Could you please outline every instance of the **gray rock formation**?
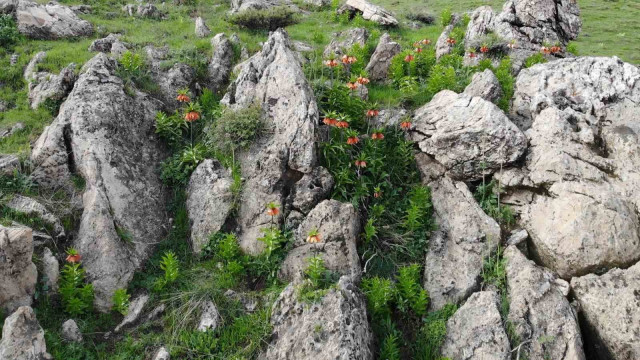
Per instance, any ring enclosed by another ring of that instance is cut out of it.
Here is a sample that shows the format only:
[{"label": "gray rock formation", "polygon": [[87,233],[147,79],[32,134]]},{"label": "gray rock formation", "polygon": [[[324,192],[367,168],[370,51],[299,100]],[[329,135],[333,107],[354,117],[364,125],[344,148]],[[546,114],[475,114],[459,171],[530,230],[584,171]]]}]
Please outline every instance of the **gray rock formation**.
[{"label": "gray rock formation", "polygon": [[217,308],[215,304],[212,301],[208,300],[201,303],[201,311],[202,311],[199,322],[197,328],[198,331],[215,331],[221,323],[221,318]]},{"label": "gray rock formation", "polygon": [[465,94],[457,94],[449,90],[444,90],[435,95],[431,102],[417,110],[414,115],[411,138],[418,143],[421,151],[431,156],[445,167],[453,178],[469,180],[482,178],[483,173],[490,174],[519,159],[526,149],[527,143],[525,135],[512,123],[496,105],[479,97],[471,97]]},{"label": "gray rock formation", "polygon": [[318,302],[307,304],[298,300],[296,284],[290,284],[281,294],[274,304],[272,310],[271,323],[273,327],[273,342],[266,351],[266,360],[290,360],[305,359],[328,360],[369,360],[374,358],[372,347],[373,343],[373,336],[368,324],[367,319],[365,298],[357,287],[346,277],[342,277],[335,288],[330,289],[326,295]]},{"label": "gray rock formation", "polygon": [[77,78],[75,72],[76,68],[76,64],[72,63],[66,67],[57,75],[44,72],[37,72],[28,84],[29,91],[29,99],[32,109],[36,109],[47,100],[51,100],[55,102],[61,102],[71,90]]},{"label": "gray rock formation", "polygon": [[395,56],[403,50],[399,43],[393,41],[388,33],[384,33],[381,37],[377,46],[365,70],[368,72],[370,80],[375,81],[383,81],[387,79],[387,74],[393,58]]},{"label": "gray rock formation", "polygon": [[[262,252],[264,244],[256,240],[262,235],[262,229],[268,226],[272,220],[265,210],[266,205],[272,202],[282,205],[286,202],[285,196],[292,185],[306,174],[311,173],[316,164],[315,135],[318,122],[318,111],[313,92],[305,77],[295,51],[291,47],[288,35],[283,29],[272,33],[260,52],[249,59],[236,80],[232,84],[221,102],[233,109],[246,108],[256,103],[261,106],[265,114],[266,124],[270,129],[247,150],[237,156],[240,161],[245,181],[237,218],[240,230],[239,240],[243,250],[251,254],[256,254]],[[283,221],[282,213],[274,219],[278,225]]]},{"label": "gray rock formation", "polygon": [[[23,130],[26,128],[24,123],[22,122],[17,122],[17,123],[10,125],[7,127],[3,127],[0,131],[0,140],[13,135],[18,132]],[[5,109],[3,110],[0,106],[0,111],[5,111],[9,109]]]},{"label": "gray rock formation", "polygon": [[447,334],[441,349],[442,356],[452,359],[463,360],[481,359],[486,360],[510,360],[511,356],[509,341],[503,326],[499,311],[499,295],[492,291],[482,291],[472,295],[463,306],[459,308],[456,312],[447,322]]},{"label": "gray rock formation", "polygon": [[53,358],[47,353],[44,332],[37,320],[34,312],[32,308],[28,306],[21,306],[15,312],[5,319],[0,342],[0,360],[49,360]]},{"label": "gray rock formation", "polygon": [[306,174],[298,181],[293,185],[290,198],[292,210],[293,209],[306,215],[319,203],[329,197],[335,183],[335,182],[329,171],[323,167],[318,166],[310,173]]},{"label": "gray rock formation", "polygon": [[[317,255],[322,257],[327,269],[343,275],[349,275],[353,281],[357,283],[361,275],[361,271],[356,244],[360,229],[359,217],[352,204],[345,204],[335,200],[325,200],[316,206],[308,215],[300,225],[297,230],[293,249],[287,254],[278,276],[286,281],[290,281],[300,276],[308,266],[308,258]],[[307,243],[307,237],[312,230],[317,230],[320,239],[320,243]]]},{"label": "gray rock formation", "polygon": [[40,4],[25,0],[19,0],[11,11],[15,11],[14,13],[20,33],[30,38],[51,40],[63,38],[89,36],[93,34],[93,27],[88,21],[80,19],[69,7],[60,4],[56,2],[50,2],[46,4]]},{"label": "gray rock formation", "polygon": [[91,45],[89,46],[88,51],[95,52],[101,52],[109,54],[109,53],[116,56],[120,56],[126,52],[129,46],[129,45],[125,43],[120,40],[121,35],[112,33],[107,36],[107,37],[99,39],[93,41]]},{"label": "gray rock formation", "polygon": [[246,11],[247,10],[266,10],[274,7],[285,6],[295,11],[299,11],[299,9],[293,4],[291,0],[231,0],[230,3],[231,7],[230,12],[232,14]]},{"label": "gray rock formation", "polygon": [[81,343],[83,340],[82,334],[77,324],[73,319],[69,319],[62,324],[61,335],[63,339],[69,342],[74,342]]},{"label": "gray rock formation", "polygon": [[155,5],[150,3],[144,4],[127,4],[122,7],[122,11],[123,11],[130,16],[136,16],[144,18],[149,18],[159,20],[165,18],[166,14],[160,11]]},{"label": "gray rock formation", "polygon": [[139,268],[149,255],[153,246],[165,233],[165,207],[166,195],[156,168],[164,158],[164,151],[154,134],[155,115],[161,106],[159,102],[140,92],[130,95],[126,93],[122,80],[115,75],[116,62],[100,52],[86,64],[74,88],[61,108],[58,117],[45,130],[34,146],[31,157],[34,167],[32,178],[44,188],[55,188],[61,186],[71,186],[71,174],[79,174],[87,182],[83,197],[83,214],[74,245],[83,257],[83,265],[96,293],[95,306],[102,311],[110,310],[112,293],[117,289],[126,287],[135,270]]},{"label": "gray rock formation", "polygon": [[221,92],[226,86],[230,76],[233,64],[234,55],[233,44],[224,33],[220,33],[211,39],[211,45],[214,50],[213,55],[208,67],[208,87],[215,92]]},{"label": "gray rock formation", "polygon": [[46,56],[46,52],[40,51],[33,56],[27,65],[23,73],[23,77],[27,82],[32,81],[35,76],[38,72],[38,65],[44,60]]},{"label": "gray rock formation", "polygon": [[188,65],[183,63],[175,63],[172,67],[167,70],[163,65],[165,61],[170,59],[169,48],[166,46],[158,48],[150,45],[144,48],[147,59],[150,65],[151,75],[152,78],[158,86],[159,91],[156,97],[163,102],[165,109],[171,112],[180,108],[182,104],[176,99],[179,90],[191,88],[195,79],[195,70]]},{"label": "gray rock formation", "polygon": [[348,0],[338,11],[339,14],[346,12],[350,12],[351,14],[360,13],[365,20],[369,20],[383,26],[398,26],[398,21],[393,14],[380,6],[371,3],[365,0]]},{"label": "gray rock formation", "polygon": [[195,32],[196,36],[200,38],[204,38],[210,35],[211,31],[205,23],[202,17],[197,17],[195,21]]},{"label": "gray rock formation", "polygon": [[529,260],[514,246],[509,246],[504,252],[510,299],[509,314],[508,318],[521,342],[531,341],[524,344],[520,350],[521,356],[532,359],[585,360],[583,344],[577,317],[569,302],[563,293],[568,284],[546,269],[536,266],[533,261]]},{"label": "gray rock formation", "polygon": [[503,95],[502,88],[496,76],[489,68],[481,72],[474,74],[470,83],[464,90],[464,94],[474,97],[480,97],[486,100],[495,103]]},{"label": "gray rock formation", "polygon": [[209,159],[202,162],[192,174],[187,191],[188,196],[186,205],[191,225],[191,241],[193,249],[195,253],[200,253],[203,247],[208,243],[210,235],[220,230],[224,224],[233,207],[233,195],[231,190],[233,185],[233,180],[229,170],[225,169],[217,160],[211,160]]},{"label": "gray rock formation", "polygon": [[9,154],[0,154],[0,175],[4,175],[9,176],[14,174],[14,172],[20,170],[20,160],[17,155]]},{"label": "gray rock formation", "polygon": [[53,236],[58,237],[65,237],[65,231],[59,218],[48,210],[46,207],[36,200],[28,197],[16,194],[4,205],[7,207],[15,211],[29,215],[38,217],[53,229]]},{"label": "gray rock formation", "polygon": [[6,313],[10,313],[20,306],[26,305],[27,306],[31,305],[37,279],[37,273],[36,266],[32,263],[33,247],[33,241],[31,229],[25,228],[8,228],[0,225],[0,307]]},{"label": "gray rock formation", "polygon": [[153,360],[170,360],[170,355],[166,348],[163,346],[164,347],[160,347],[155,353],[153,357]]},{"label": "gray rock formation", "polygon": [[43,251],[42,260],[42,265],[43,277],[47,277],[45,283],[49,289],[54,292],[57,292],[58,288],[58,282],[60,266],[58,261],[49,248],[45,247]]},{"label": "gray rock formation", "polygon": [[146,305],[149,300],[149,295],[144,293],[135,297],[130,303],[127,314],[122,321],[118,324],[114,330],[115,334],[126,328],[133,326],[139,322],[144,309]]},{"label": "gray rock formation", "polygon": [[501,231],[495,220],[485,214],[476,202],[466,185],[461,182],[455,182],[445,176],[438,180],[429,184],[432,192],[432,200],[438,230],[431,237],[425,263],[424,286],[429,293],[431,300],[430,305],[432,309],[437,310],[449,303],[459,303],[463,301],[479,288],[483,266],[484,259],[496,250],[501,238]]},{"label": "gray rock formation", "polygon": [[323,54],[324,58],[328,58],[333,55],[337,57],[347,54],[356,45],[363,49],[366,45],[366,42],[369,36],[369,32],[364,28],[354,28],[348,30],[336,33],[331,41],[325,48]]},{"label": "gray rock formation", "polygon": [[600,276],[592,274],[581,277],[576,277],[571,280],[571,286],[587,329],[585,336],[593,345],[595,353],[591,354],[598,357],[617,360],[630,360],[640,358],[640,343],[637,338],[640,333],[640,303],[638,299],[640,292],[640,263],[625,270],[615,268]]},{"label": "gray rock formation", "polygon": [[441,34],[438,38],[436,42],[435,48],[436,52],[436,58],[439,59],[443,56],[451,53],[452,49],[452,45],[447,42],[454,27],[454,25],[447,25]]}]

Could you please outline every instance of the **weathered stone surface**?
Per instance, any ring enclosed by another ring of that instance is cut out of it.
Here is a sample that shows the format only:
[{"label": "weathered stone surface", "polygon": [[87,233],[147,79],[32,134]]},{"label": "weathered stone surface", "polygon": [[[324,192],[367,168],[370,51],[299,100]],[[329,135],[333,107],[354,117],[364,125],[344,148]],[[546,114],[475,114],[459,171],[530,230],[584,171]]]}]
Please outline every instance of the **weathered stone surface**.
[{"label": "weathered stone surface", "polygon": [[469,16],[469,23],[468,23],[465,35],[465,48],[474,48],[479,44],[477,44],[483,37],[495,30],[495,21],[496,15],[491,6],[486,5],[476,8]]},{"label": "weathered stone surface", "polygon": [[208,68],[209,80],[208,86],[212,91],[217,92],[222,91],[226,86],[230,76],[232,68],[234,55],[233,44],[223,32],[213,37],[211,41],[211,45],[214,50],[212,58]]},{"label": "weathered stone surface", "polygon": [[191,225],[191,241],[193,249],[195,253],[200,253],[202,249],[208,242],[210,235],[220,230],[224,224],[228,216],[232,209],[233,201],[233,195],[231,189],[233,184],[233,180],[229,170],[225,169],[217,160],[211,160],[209,159],[202,162],[192,174],[187,191],[188,196],[186,205]]},{"label": "weathered stone surface", "polygon": [[[0,131],[0,140],[13,135],[18,132],[23,130],[26,128],[24,123],[22,122],[17,122],[17,123],[10,125],[7,127],[3,127]],[[2,110],[0,106],[0,111],[5,111],[9,109]]]},{"label": "weathered stone surface", "polygon": [[59,268],[60,268],[58,260],[56,258],[48,247],[45,247],[43,251],[42,260],[42,265],[43,277],[46,277],[45,283],[49,289],[54,292],[57,292],[58,288]]},{"label": "weathered stone surface", "polygon": [[62,324],[61,334],[62,338],[69,342],[77,342],[79,343],[83,341],[82,333],[76,323],[73,319],[69,319]]},{"label": "weathered stone surface", "polygon": [[435,311],[450,303],[460,303],[479,288],[484,258],[490,255],[497,247],[501,239],[501,231],[495,220],[485,214],[475,200],[465,184],[461,182],[455,182],[446,176],[430,184],[435,216],[439,230],[432,235],[427,253],[424,280],[424,287],[429,292],[431,300],[430,305]]},{"label": "weathered stone surface", "polygon": [[347,54],[356,44],[363,49],[369,36],[369,32],[364,28],[354,28],[342,32],[336,33],[331,41],[325,48],[323,55],[326,59],[334,55],[337,57]]},{"label": "weathered stone surface", "polygon": [[591,274],[581,277],[576,277],[571,280],[571,286],[585,322],[585,344],[592,345],[592,355],[598,358],[620,360],[630,360],[640,358],[640,343],[637,338],[640,333],[640,303],[638,299],[640,292],[640,263],[625,270],[613,269],[601,276]]},{"label": "weathered stone surface", "polygon": [[119,332],[123,329],[135,325],[140,319],[143,311],[149,299],[149,294],[140,294],[133,299],[130,303],[127,314],[124,318],[120,323],[114,330],[115,334]]},{"label": "weathered stone surface", "polygon": [[474,97],[480,97],[488,101],[495,103],[502,95],[502,88],[496,76],[489,68],[484,71],[473,75],[471,82],[464,90],[464,94]]},{"label": "weathered stone surface", "polygon": [[[83,257],[83,265],[96,293],[95,306],[102,311],[110,310],[112,293],[117,289],[126,287],[135,270],[139,268],[149,255],[153,246],[165,233],[166,217],[165,210],[166,194],[160,180],[157,168],[166,154],[154,134],[155,115],[162,105],[140,91],[131,96],[125,92],[123,81],[115,75],[116,62],[100,52],[84,66],[83,71],[53,123],[47,127],[34,146],[31,157],[34,167],[32,178],[44,188],[55,188],[61,186],[72,186],[70,182],[72,174],[79,174],[87,182],[83,197],[83,213],[74,246]],[[130,242],[122,239],[120,234],[126,234]]]},{"label": "weathered stone surface", "polygon": [[43,329],[41,327],[32,308],[28,306],[21,306],[15,312],[5,319],[0,342],[0,360],[48,360],[53,358],[47,352]]},{"label": "weathered stone surface", "polygon": [[304,0],[304,3],[307,4],[319,7],[322,7],[331,5],[331,0]]},{"label": "weathered stone surface", "polygon": [[121,56],[125,52],[126,52],[129,45],[121,41],[120,42],[121,35],[110,33],[107,37],[99,39],[93,41],[91,45],[89,46],[88,51],[97,52],[110,53],[117,56]]},{"label": "weathered stone surface", "polygon": [[20,160],[17,155],[9,154],[0,154],[0,175],[12,175],[16,171],[20,170]]},{"label": "weathered stone surface", "polygon": [[230,13],[232,14],[242,12],[248,10],[264,10],[275,7],[281,6],[285,6],[295,11],[300,11],[290,0],[231,0],[231,6]]},{"label": "weathered stone surface", "polygon": [[528,259],[514,246],[510,246],[505,250],[506,268],[510,302],[508,319],[513,326],[514,331],[521,341],[532,340],[522,346],[520,350],[522,356],[531,359],[585,360],[583,344],[577,317],[569,302],[563,293],[563,287],[556,284],[565,282],[546,269],[536,266],[534,262]]},{"label": "weathered stone surface", "polygon": [[136,16],[145,18],[149,18],[159,20],[165,18],[166,14],[160,11],[155,5],[150,3],[144,4],[128,4],[123,6],[122,9],[124,12],[130,16]]},{"label": "weathered stone surface", "polygon": [[165,346],[161,347],[156,351],[154,355],[153,360],[170,360],[170,355],[166,348],[164,347]]},{"label": "weathered stone surface", "polygon": [[292,208],[304,214],[308,214],[313,208],[317,204],[321,201],[329,197],[335,183],[334,179],[328,170],[321,166],[314,168],[312,172],[304,175],[300,180],[293,185],[291,196],[290,195]]},{"label": "weathered stone surface", "polygon": [[[255,141],[247,151],[237,154],[245,181],[237,218],[240,231],[239,239],[241,247],[248,253],[255,254],[262,252],[264,244],[257,240],[262,231],[272,220],[265,210],[267,204],[274,202],[282,206],[286,201],[285,196],[293,183],[312,171],[316,164],[315,135],[318,122],[318,111],[313,92],[305,77],[295,51],[291,47],[288,35],[283,29],[272,33],[263,46],[262,51],[250,58],[235,81],[231,85],[222,102],[233,109],[246,108],[256,103],[261,106],[265,114],[265,123],[270,129],[265,135]],[[274,219],[278,225],[284,220],[282,214]]]},{"label": "weathered stone surface", "polygon": [[195,70],[190,66],[183,63],[177,63],[167,71],[157,71],[153,72],[153,77],[158,85],[161,93],[160,97],[164,104],[171,110],[179,108],[181,104],[176,99],[178,91],[186,88],[186,89],[190,88],[195,78]]},{"label": "weathered stone surface", "polygon": [[447,42],[454,27],[453,25],[447,25],[437,40],[435,45],[436,53],[436,58],[439,59],[443,56],[450,54],[452,50],[452,45]]},{"label": "weathered stone surface", "polygon": [[25,228],[8,228],[0,225],[0,306],[6,313],[10,313],[20,306],[27,305],[31,305],[37,279],[37,273],[36,266],[32,263],[33,247],[33,242],[31,229]]},{"label": "weathered stone surface", "polygon": [[397,26],[398,22],[391,12],[388,11],[380,6],[371,3],[365,0],[348,0],[338,11],[339,14],[346,12],[355,13],[361,13],[363,18],[377,23],[383,26]]},{"label": "weathered stone surface", "polygon": [[32,109],[36,109],[47,100],[51,100],[55,102],[59,102],[63,100],[71,90],[76,80],[76,73],[75,75],[76,64],[73,63],[62,69],[58,75],[42,72],[36,73],[28,84],[29,92],[29,99]]},{"label": "weathered stone surface", "polygon": [[53,235],[57,237],[65,237],[65,232],[60,220],[43,205],[35,199],[15,194],[5,205],[5,206],[15,211],[29,215],[36,216],[38,217],[52,227]]},{"label": "weathered stone surface", "polygon": [[266,359],[271,360],[315,359],[320,360],[365,360],[373,359],[373,336],[367,321],[366,306],[365,300],[359,289],[346,277],[341,277],[336,289],[330,289],[321,301],[309,304],[298,301],[297,285],[292,283],[283,291],[273,306],[271,320],[273,327],[273,336],[274,341],[267,350]]},{"label": "weathered stone surface", "polygon": [[485,360],[511,360],[509,340],[503,327],[499,311],[499,297],[497,293],[490,291],[482,291],[472,295],[463,306],[459,308],[456,312],[447,322],[447,334],[441,349],[442,356],[453,359],[462,360],[480,359]]},{"label": "weathered stone surface", "polygon": [[205,23],[202,17],[197,17],[195,21],[195,32],[196,36],[200,38],[204,38],[208,36],[211,32],[211,31]]},{"label": "weathered stone surface", "polygon": [[489,174],[519,159],[526,149],[527,143],[525,135],[511,122],[497,106],[479,97],[471,97],[465,94],[457,94],[449,90],[444,90],[435,95],[432,101],[415,112],[411,134],[411,138],[418,143],[421,151],[432,156],[445,167],[451,176],[458,179],[480,179],[483,174]]},{"label": "weathered stone surface", "polygon": [[384,33],[381,37],[377,46],[365,70],[369,73],[369,78],[373,81],[382,81],[387,79],[389,67],[394,56],[395,56],[403,50],[399,43],[393,41],[388,33]]},{"label": "weathered stone surface", "polygon": [[[361,271],[356,244],[360,228],[359,216],[351,204],[345,204],[335,200],[325,200],[316,206],[308,215],[297,229],[293,249],[287,254],[278,276],[287,281],[295,279],[301,275],[308,265],[308,259],[313,256],[318,255],[322,257],[327,268],[342,275],[349,275],[354,282],[359,282]],[[317,230],[320,238],[320,243],[307,243],[307,237],[312,230]]]},{"label": "weathered stone surface", "polygon": [[35,2],[24,0],[20,0],[15,7],[15,15],[20,33],[30,38],[37,39],[45,39],[50,40],[63,38],[89,36],[93,34],[93,27],[88,21],[80,19],[69,7],[53,2],[42,5]]},{"label": "weathered stone surface", "polygon": [[212,301],[208,300],[201,303],[201,311],[202,311],[197,329],[199,331],[205,331],[209,330],[214,332],[220,324],[221,320],[220,315],[215,305]]}]

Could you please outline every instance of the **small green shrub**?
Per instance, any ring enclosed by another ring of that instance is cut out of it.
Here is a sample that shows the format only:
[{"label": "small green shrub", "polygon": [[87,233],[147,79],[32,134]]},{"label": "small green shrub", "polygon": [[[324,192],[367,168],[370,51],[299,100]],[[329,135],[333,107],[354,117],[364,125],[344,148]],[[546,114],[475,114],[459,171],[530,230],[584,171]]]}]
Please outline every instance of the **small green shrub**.
[{"label": "small green shrub", "polygon": [[446,8],[448,9],[445,9],[441,12],[440,17],[441,25],[444,27],[450,25],[453,19],[453,14],[451,9],[450,8]]},{"label": "small green shrub", "polygon": [[548,61],[547,60],[542,53],[535,53],[527,58],[525,61],[524,66],[525,68],[529,68],[537,64],[545,63]]},{"label": "small green shrub", "polygon": [[446,322],[456,311],[458,307],[452,304],[447,304],[442,309],[427,315],[424,320],[423,325],[418,333],[415,343],[412,350],[416,357],[417,360],[440,360],[440,349],[446,337],[447,331]]},{"label": "small green shrub", "polygon": [[394,284],[391,280],[378,277],[368,278],[362,280],[362,288],[367,298],[368,306],[373,315],[380,318],[386,317],[390,315],[391,311],[390,305],[393,299],[396,298],[396,289]]},{"label": "small green shrub", "polygon": [[[62,267],[59,283],[59,292],[61,296],[64,309],[70,316],[78,316],[84,314],[92,309],[94,297],[93,285],[85,283],[85,271],[79,262],[69,262]],[[71,248],[67,252],[70,257],[78,256],[77,250]]]},{"label": "small green shrub", "polygon": [[578,48],[575,42],[569,42],[566,47],[566,51],[571,54],[575,56],[578,56],[579,54]]},{"label": "small green shrub", "polygon": [[157,279],[154,286],[155,290],[159,291],[163,289],[168,285],[174,283],[177,279],[179,275],[179,264],[177,259],[175,255],[172,251],[169,251],[164,253],[160,263],[160,267],[164,272],[163,276]]},{"label": "small green shrub", "polygon": [[504,111],[508,113],[509,109],[511,100],[514,94],[515,79],[512,73],[511,64],[511,60],[507,57],[501,61],[498,67],[494,71],[495,74],[501,86],[503,94],[499,100],[497,105]]},{"label": "small green shrub", "polygon": [[0,47],[5,49],[9,49],[18,42],[20,38],[20,34],[17,28],[15,21],[11,15],[0,15]]},{"label": "small green shrub", "polygon": [[126,289],[117,289],[114,294],[112,298],[113,305],[112,309],[117,312],[124,316],[128,313],[130,302],[130,294],[128,294]]},{"label": "small green shrub", "polygon": [[141,55],[127,50],[120,58],[118,61],[118,66],[116,73],[123,81],[125,85],[125,90],[129,91],[131,90],[127,90],[130,86],[135,85],[143,91],[150,93],[156,93],[158,90],[157,86],[152,80],[146,63]]},{"label": "small green shrub", "polygon": [[174,147],[179,145],[182,141],[184,132],[188,129],[188,124],[178,112],[172,115],[168,115],[163,112],[158,112],[156,115],[156,133]]},{"label": "small green shrub", "polygon": [[505,205],[500,204],[498,195],[500,191],[499,186],[498,188],[499,183],[493,180],[488,183],[480,184],[477,188],[474,194],[474,197],[486,214],[494,218],[501,224],[507,226],[513,225],[515,221],[514,215],[510,207]]},{"label": "small green shrub", "polygon": [[199,163],[203,161],[206,157],[207,153],[205,146],[201,144],[196,144],[193,146],[188,146],[183,149],[182,152],[176,154],[167,160],[162,165],[162,171],[161,178],[165,183],[177,185],[180,184],[186,184],[191,174],[195,169]]},{"label": "small green shrub", "polygon": [[261,10],[253,9],[246,10],[236,14],[229,16],[228,21],[235,25],[241,26],[253,30],[266,30],[273,31],[279,28],[283,28],[287,26],[295,24],[299,21],[297,15],[293,10],[286,6],[279,6]]},{"label": "small green shrub", "polygon": [[264,122],[262,119],[262,109],[257,104],[243,109],[235,110],[227,109],[223,110],[220,116],[207,133],[206,144],[216,152],[224,154],[232,154],[236,151],[247,148],[264,130]]},{"label": "small green shrub", "polygon": [[300,301],[307,302],[316,302],[321,300],[328,291],[328,290],[337,280],[338,276],[334,273],[326,269],[323,258],[319,255],[307,258],[308,266],[304,272],[304,280],[298,289],[298,297]]},{"label": "small green shrub", "polygon": [[407,312],[409,308],[418,316],[422,316],[426,314],[429,301],[429,297],[427,291],[423,289],[420,283],[420,268],[416,263],[399,269],[399,273],[397,279],[397,286],[399,298],[398,302],[398,306],[403,312]]}]

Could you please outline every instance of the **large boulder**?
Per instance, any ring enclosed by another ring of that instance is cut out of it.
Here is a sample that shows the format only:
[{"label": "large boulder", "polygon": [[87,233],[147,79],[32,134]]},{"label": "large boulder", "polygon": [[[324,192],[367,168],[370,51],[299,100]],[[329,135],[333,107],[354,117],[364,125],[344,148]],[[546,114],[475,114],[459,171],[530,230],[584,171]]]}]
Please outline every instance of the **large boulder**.
[{"label": "large boulder", "polygon": [[58,116],[45,130],[34,146],[31,157],[34,167],[32,178],[44,188],[72,187],[72,176],[80,176],[87,182],[83,195],[83,212],[79,228],[73,244],[83,258],[83,265],[95,290],[95,306],[102,311],[109,310],[113,293],[117,289],[126,287],[133,274],[149,256],[153,247],[166,232],[165,204],[167,196],[159,177],[158,168],[165,157],[165,151],[154,134],[155,115],[162,105],[142,92],[128,93],[122,80],[115,75],[117,62],[100,52],[86,64],[74,88],[61,108]]},{"label": "large boulder", "polygon": [[276,7],[285,6],[295,11],[299,11],[299,9],[293,4],[291,0],[231,0],[230,5],[231,7],[230,12],[231,14],[243,12],[249,10],[265,10]]},{"label": "large boulder", "polygon": [[444,166],[453,178],[471,180],[478,179],[518,160],[525,151],[527,146],[526,137],[506,116],[496,105],[479,97],[473,97],[448,90],[443,90],[434,96],[431,102],[417,110],[414,115],[411,138],[418,143],[421,151],[431,156]]},{"label": "large boulder", "polygon": [[503,198],[520,214],[521,224],[530,232],[533,255],[544,265],[565,279],[615,267],[626,267],[640,260],[640,220],[637,214],[640,203],[638,193],[640,156],[638,142],[639,127],[636,120],[640,105],[640,69],[613,58],[578,58],[561,60],[548,64],[541,64],[522,71],[516,83],[515,111],[519,119],[520,126],[527,128],[530,146],[522,168],[507,170],[497,176],[507,193]]},{"label": "large boulder", "polygon": [[[361,269],[356,244],[360,229],[360,219],[352,204],[345,204],[335,200],[325,200],[316,206],[308,215],[297,229],[293,249],[289,251],[282,265],[279,275],[284,281],[290,281],[302,275],[308,264],[308,258],[318,255],[322,257],[327,269],[343,275],[349,275],[353,281],[358,282],[361,275]],[[316,230],[320,239],[320,243],[307,243],[307,238],[310,232]]]},{"label": "large boulder", "polygon": [[214,36],[211,40],[211,45],[214,50],[213,55],[208,67],[208,86],[212,91],[217,92],[222,91],[228,83],[232,69],[234,54],[233,44],[223,32]]},{"label": "large boulder", "polygon": [[33,241],[31,228],[8,228],[0,225],[0,308],[8,314],[20,306],[27,305],[31,305],[37,279],[37,270],[35,265],[32,261],[33,249]]},{"label": "large boulder", "polygon": [[369,78],[373,81],[383,81],[387,79],[388,71],[393,58],[403,50],[399,43],[393,41],[388,33],[384,33],[381,37],[375,50],[365,70],[369,73]]},{"label": "large boulder", "polygon": [[506,268],[510,302],[508,318],[515,334],[523,342],[532,338],[531,342],[523,343],[520,353],[525,357],[531,359],[585,360],[583,343],[578,322],[577,315],[567,299],[564,292],[568,289],[568,284],[546,269],[536,266],[534,262],[528,259],[514,246],[510,246],[505,250]]},{"label": "large boulder", "polygon": [[99,39],[94,40],[89,47],[87,51],[96,52],[101,52],[118,56],[120,56],[126,52],[129,46],[129,45],[125,43],[120,40],[121,35],[112,33],[107,36],[107,37]]},{"label": "large boulder", "polygon": [[246,108],[255,104],[261,106],[264,112],[266,125],[269,129],[264,136],[254,142],[247,151],[237,154],[245,180],[243,193],[240,200],[237,220],[240,232],[239,239],[241,247],[248,253],[257,254],[263,250],[264,244],[257,240],[261,236],[262,230],[270,225],[273,219],[276,224],[282,224],[284,218],[281,214],[272,219],[265,210],[266,205],[272,202],[282,205],[286,203],[286,197],[292,186],[306,174],[311,173],[316,165],[317,157],[315,146],[318,111],[313,92],[305,77],[296,52],[292,49],[288,34],[281,29],[272,33],[264,44],[261,52],[250,58],[223,98],[222,103],[233,109]]},{"label": "large boulder", "polygon": [[273,305],[271,319],[273,327],[273,342],[267,350],[266,360],[295,360],[300,359],[331,360],[368,360],[374,358],[373,349],[373,336],[368,324],[365,298],[356,285],[351,282],[347,277],[342,277],[335,288],[331,288],[321,300],[310,304],[298,300],[297,284],[293,283],[287,286]]},{"label": "large boulder", "polygon": [[89,36],[93,34],[93,27],[88,21],[80,19],[69,7],[60,4],[56,2],[50,2],[46,4],[40,4],[25,0],[19,0],[15,8],[15,15],[20,33],[30,38],[51,40],[63,38]]},{"label": "large boulder", "polygon": [[201,17],[197,17],[195,21],[195,32],[196,36],[200,38],[204,38],[208,36],[211,32],[211,31],[208,27],[204,21],[205,20]]},{"label": "large boulder", "polygon": [[365,20],[369,20],[383,26],[398,26],[398,21],[393,14],[380,6],[371,3],[365,0],[348,0],[338,11],[339,14],[346,12],[350,12],[352,16],[357,13],[362,15]]},{"label": "large boulder", "polygon": [[481,291],[473,294],[456,312],[447,322],[447,334],[441,348],[442,357],[459,360],[473,360],[477,359],[488,360],[511,360],[510,344],[502,323],[499,310],[500,299],[498,293],[491,291]]},{"label": "large boulder", "polygon": [[32,308],[28,306],[21,306],[15,312],[5,319],[0,342],[0,360],[48,360],[53,358],[47,352],[43,329],[41,327]]},{"label": "large boulder", "polygon": [[354,28],[348,30],[336,33],[331,41],[325,48],[323,55],[326,58],[333,56],[339,57],[349,53],[353,47],[357,45],[361,48],[366,47],[366,42],[369,37],[369,32],[364,28]]},{"label": "large boulder", "polygon": [[29,90],[28,96],[32,109],[36,109],[46,101],[50,100],[56,103],[60,103],[67,95],[71,90],[76,80],[76,76],[75,72],[76,68],[76,64],[73,63],[62,69],[58,75],[41,72],[37,73],[34,78],[30,81],[28,86]]},{"label": "large boulder", "polygon": [[208,242],[210,235],[220,230],[224,224],[233,207],[233,196],[232,192],[233,180],[229,170],[225,169],[217,160],[205,160],[196,168],[191,177],[187,191],[187,210],[191,225],[191,241],[193,249],[195,253],[200,253],[202,249]]},{"label": "large boulder", "polygon": [[474,97],[480,97],[486,100],[494,103],[498,101],[503,94],[501,86],[495,74],[489,69],[474,74],[470,83],[464,90],[464,94]]},{"label": "large boulder", "polygon": [[438,38],[436,42],[435,47],[436,58],[439,59],[443,56],[450,54],[453,48],[451,44],[448,43],[448,40],[454,28],[454,25],[447,25],[444,29],[441,34]]},{"label": "large boulder", "polygon": [[630,360],[640,358],[640,342],[638,341],[640,332],[640,263],[625,270],[619,269],[613,269],[603,275],[599,276],[593,274],[571,279],[571,286],[584,322],[585,335],[586,343],[591,345],[592,354],[595,358],[621,360]]},{"label": "large boulder", "polygon": [[484,259],[497,249],[501,239],[501,233],[499,225],[481,209],[464,183],[455,182],[446,176],[429,184],[432,192],[432,199],[436,221],[439,229],[431,236],[425,262],[424,287],[429,293],[431,298],[430,305],[432,309],[437,310],[449,303],[459,303],[463,301],[479,288],[483,269]]}]

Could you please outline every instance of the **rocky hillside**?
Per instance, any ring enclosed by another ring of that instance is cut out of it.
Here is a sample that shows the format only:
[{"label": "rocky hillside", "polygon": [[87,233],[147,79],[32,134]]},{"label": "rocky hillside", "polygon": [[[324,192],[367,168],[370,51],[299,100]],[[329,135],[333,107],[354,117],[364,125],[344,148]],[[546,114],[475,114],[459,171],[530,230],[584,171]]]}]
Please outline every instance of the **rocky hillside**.
[{"label": "rocky hillside", "polygon": [[460,13],[429,14],[427,10],[402,17],[368,0],[239,0],[206,2],[175,0],[173,4],[96,2],[86,4],[0,0],[0,111],[0,351],[0,360],[82,359],[455,360],[487,359],[640,360],[640,68],[615,57],[576,56],[574,43],[583,27],[578,4],[572,0],[508,0],[499,12],[488,6]]}]

